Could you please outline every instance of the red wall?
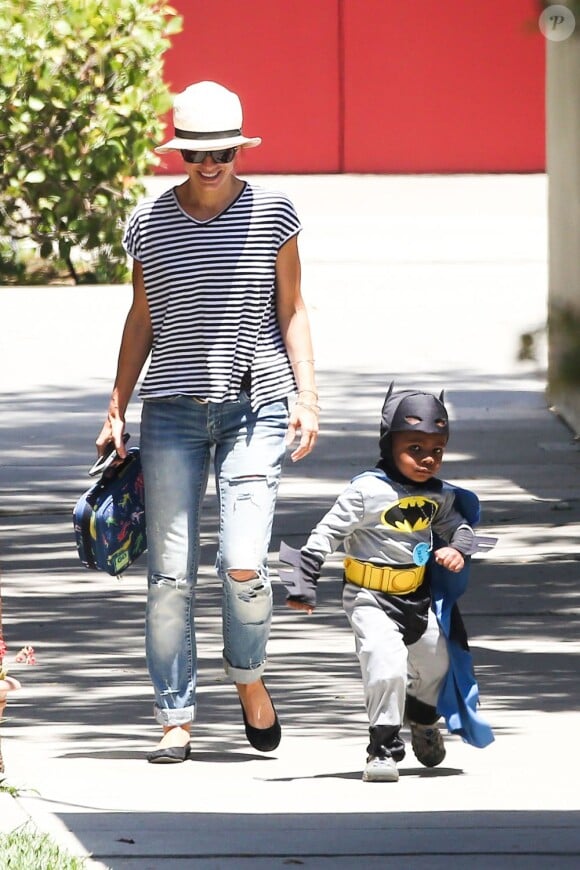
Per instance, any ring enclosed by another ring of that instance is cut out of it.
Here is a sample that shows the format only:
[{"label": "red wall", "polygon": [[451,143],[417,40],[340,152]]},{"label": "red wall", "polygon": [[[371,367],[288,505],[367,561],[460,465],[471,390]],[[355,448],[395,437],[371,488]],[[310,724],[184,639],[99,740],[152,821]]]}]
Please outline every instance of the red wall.
[{"label": "red wall", "polygon": [[[240,94],[244,107],[244,133],[263,136],[263,146],[243,152],[242,171],[283,173],[372,172],[378,173],[544,171],[545,161],[544,130],[544,40],[537,26],[537,0],[485,0],[479,4],[465,0],[427,0],[407,5],[393,0],[237,0],[221,0],[215,9],[200,0],[174,0],[173,6],[183,15],[184,25],[166,56],[165,79],[174,93],[201,79],[215,79]],[[180,169],[180,157],[163,157],[162,173]]]}]

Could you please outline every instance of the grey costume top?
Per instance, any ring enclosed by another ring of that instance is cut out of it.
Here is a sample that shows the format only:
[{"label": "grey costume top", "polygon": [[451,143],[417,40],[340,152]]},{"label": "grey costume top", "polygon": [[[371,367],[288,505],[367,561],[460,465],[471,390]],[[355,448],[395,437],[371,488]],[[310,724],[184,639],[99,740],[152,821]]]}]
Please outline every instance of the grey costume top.
[{"label": "grey costume top", "polygon": [[[441,481],[434,479],[425,485],[403,484],[366,471],[354,478],[337,499],[333,506],[316,526],[302,549],[314,554],[324,561],[328,555],[338,549],[355,559],[381,565],[413,565],[413,548],[420,542],[432,546],[432,530],[452,546],[455,537],[472,539],[474,535],[468,523],[454,507],[454,493],[441,485]],[[470,550],[458,546],[465,554]]]}]

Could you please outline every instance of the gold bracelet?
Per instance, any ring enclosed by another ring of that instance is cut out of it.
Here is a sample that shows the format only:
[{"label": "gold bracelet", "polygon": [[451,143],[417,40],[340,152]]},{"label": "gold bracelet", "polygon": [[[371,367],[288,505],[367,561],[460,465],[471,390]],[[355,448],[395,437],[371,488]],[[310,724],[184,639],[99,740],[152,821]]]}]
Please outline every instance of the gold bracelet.
[{"label": "gold bracelet", "polygon": [[292,366],[297,365],[304,363],[310,364],[314,365],[315,361],[314,359],[302,359],[304,360],[290,361]]},{"label": "gold bracelet", "polygon": [[318,404],[310,403],[306,403],[299,401],[294,402],[294,407],[299,406],[303,407],[309,410],[318,415],[320,412],[320,407]]},{"label": "gold bracelet", "polygon": [[299,396],[304,393],[307,393],[313,395],[317,400],[318,398],[318,392],[314,390],[306,389],[301,389],[297,391],[298,396]]}]

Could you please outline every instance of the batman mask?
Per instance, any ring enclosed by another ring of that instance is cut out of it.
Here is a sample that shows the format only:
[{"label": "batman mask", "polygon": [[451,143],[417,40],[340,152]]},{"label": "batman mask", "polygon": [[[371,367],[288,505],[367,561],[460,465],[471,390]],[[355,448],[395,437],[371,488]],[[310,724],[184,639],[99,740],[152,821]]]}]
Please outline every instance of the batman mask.
[{"label": "batman mask", "polygon": [[442,391],[439,398],[429,393],[409,390],[393,393],[393,384],[391,383],[383,404],[380,431],[381,439],[390,432],[401,431],[420,431],[427,434],[441,434],[448,437],[449,432],[448,413],[443,403],[444,395]]},{"label": "batman mask", "polygon": [[391,383],[383,404],[380,429],[380,439],[379,443],[381,455],[379,466],[397,479],[401,477],[393,465],[391,451],[391,433],[401,431],[418,431],[428,434],[439,434],[449,438],[449,421],[447,411],[443,403],[444,397],[443,390],[438,398],[432,394],[420,391],[408,390],[393,392],[393,383]]}]

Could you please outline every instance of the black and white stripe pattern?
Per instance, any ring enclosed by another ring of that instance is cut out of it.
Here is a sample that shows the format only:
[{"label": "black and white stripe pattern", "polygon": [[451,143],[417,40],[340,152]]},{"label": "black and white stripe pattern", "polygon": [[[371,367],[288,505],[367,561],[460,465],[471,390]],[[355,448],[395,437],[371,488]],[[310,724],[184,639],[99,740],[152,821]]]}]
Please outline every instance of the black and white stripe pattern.
[{"label": "black and white stripe pattern", "polygon": [[296,387],[277,321],[275,306],[275,267],[277,254],[283,244],[300,231],[301,225],[292,204],[285,196],[247,183],[238,198],[224,211],[207,222],[196,221],[182,209],[172,188],[158,198],[141,202],[130,217],[123,240],[126,251],[142,264],[154,335],[151,361],[140,391],[143,399],[180,394],[193,395],[217,402],[236,399],[244,375],[249,369],[252,377],[251,400],[253,408],[290,394]]}]

